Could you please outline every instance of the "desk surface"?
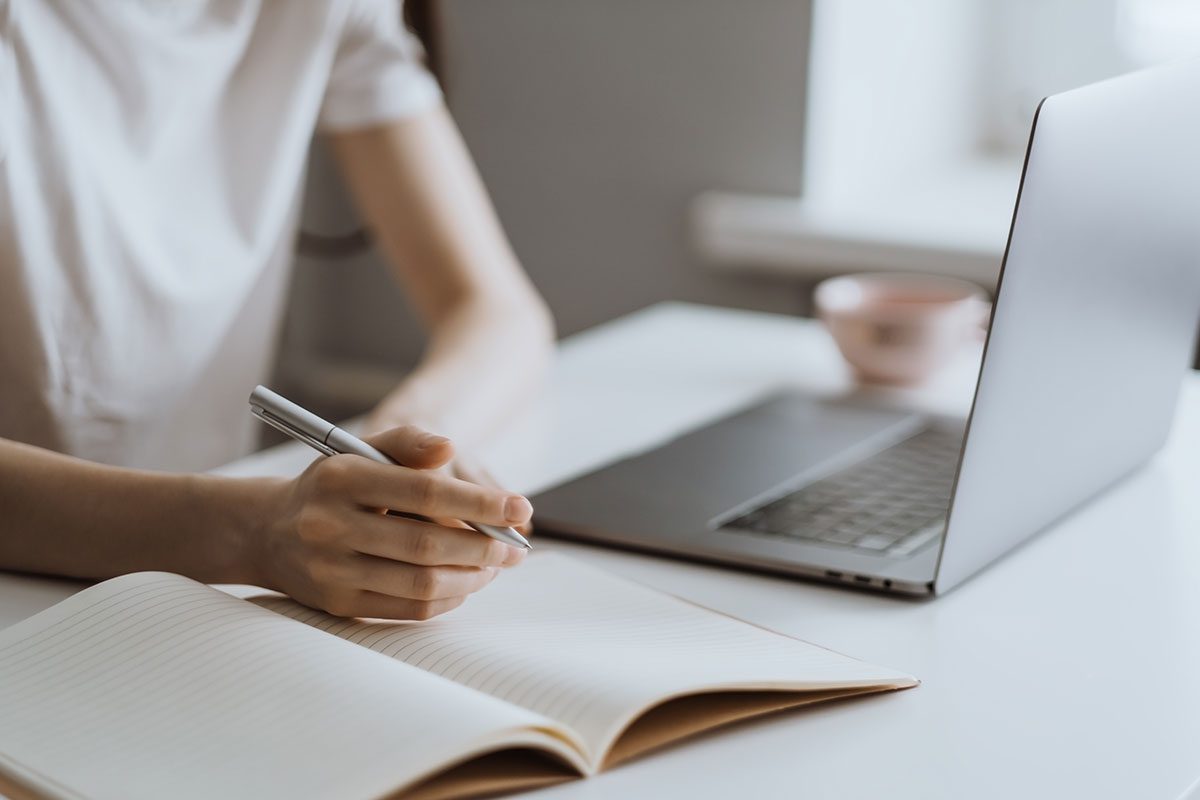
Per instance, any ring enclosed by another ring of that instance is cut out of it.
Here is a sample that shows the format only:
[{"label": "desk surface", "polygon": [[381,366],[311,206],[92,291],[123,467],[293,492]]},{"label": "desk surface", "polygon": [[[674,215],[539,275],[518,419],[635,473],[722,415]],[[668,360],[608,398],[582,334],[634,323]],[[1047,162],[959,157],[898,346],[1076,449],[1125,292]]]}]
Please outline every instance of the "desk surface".
[{"label": "desk surface", "polygon": [[[942,599],[918,602],[543,539],[538,548],[565,552],[709,606],[852,655],[914,673],[924,681],[919,689],[762,720],[701,738],[599,777],[540,792],[539,799],[687,796],[954,798],[995,797],[1179,798],[1200,774],[1200,497],[1200,377],[1188,376],[1170,445],[1145,469]],[[828,396],[851,390],[848,376],[826,335],[811,321],[666,303],[564,341],[547,394],[484,454],[493,471],[514,488],[531,492],[662,440],[787,385]],[[966,413],[976,355],[968,353],[929,386],[919,391],[878,393],[882,399],[948,413]],[[10,624],[78,590],[76,583],[0,574],[0,626]],[[312,455],[297,445],[286,445],[227,466],[225,474],[295,473]]]}]

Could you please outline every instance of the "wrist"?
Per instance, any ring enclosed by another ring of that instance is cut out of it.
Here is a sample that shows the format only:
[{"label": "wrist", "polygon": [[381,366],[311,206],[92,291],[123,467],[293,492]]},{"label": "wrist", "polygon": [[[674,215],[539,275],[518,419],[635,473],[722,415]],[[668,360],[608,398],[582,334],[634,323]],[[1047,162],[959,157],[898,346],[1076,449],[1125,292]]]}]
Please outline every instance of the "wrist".
[{"label": "wrist", "polygon": [[197,517],[205,520],[204,542],[205,581],[269,586],[270,582],[267,558],[269,529],[272,521],[280,518],[282,513],[281,499],[290,482],[280,478],[229,478],[201,475],[196,477],[195,488],[202,511]]}]

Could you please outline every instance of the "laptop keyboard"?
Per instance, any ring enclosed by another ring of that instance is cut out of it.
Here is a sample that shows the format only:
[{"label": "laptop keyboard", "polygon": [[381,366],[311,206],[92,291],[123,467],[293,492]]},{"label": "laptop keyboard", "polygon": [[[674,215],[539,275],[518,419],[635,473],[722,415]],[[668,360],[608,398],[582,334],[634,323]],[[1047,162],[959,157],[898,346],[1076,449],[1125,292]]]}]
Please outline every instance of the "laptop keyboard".
[{"label": "laptop keyboard", "polygon": [[961,434],[929,427],[906,440],[826,478],[814,482],[756,508],[722,526],[744,532],[834,546],[879,555],[908,556],[938,538],[944,529],[961,442]]}]

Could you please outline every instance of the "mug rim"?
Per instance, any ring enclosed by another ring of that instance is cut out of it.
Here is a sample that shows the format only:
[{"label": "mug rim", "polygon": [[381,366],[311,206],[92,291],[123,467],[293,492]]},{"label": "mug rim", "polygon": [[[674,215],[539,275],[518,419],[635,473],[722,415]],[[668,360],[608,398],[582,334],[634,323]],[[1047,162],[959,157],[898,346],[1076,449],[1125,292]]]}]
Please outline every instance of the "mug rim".
[{"label": "mug rim", "polygon": [[[836,314],[850,314],[869,309],[874,314],[883,313],[905,315],[915,312],[926,313],[936,309],[947,309],[976,301],[986,302],[987,292],[982,286],[961,278],[930,273],[899,272],[861,272],[834,276],[823,280],[814,288],[813,297],[815,308],[819,315]],[[929,299],[916,299],[901,305],[892,305],[885,308],[870,305],[864,293],[854,302],[840,302],[829,296],[844,286],[873,284],[893,287],[917,284],[938,284],[947,289],[958,289],[959,295],[947,298]]]}]

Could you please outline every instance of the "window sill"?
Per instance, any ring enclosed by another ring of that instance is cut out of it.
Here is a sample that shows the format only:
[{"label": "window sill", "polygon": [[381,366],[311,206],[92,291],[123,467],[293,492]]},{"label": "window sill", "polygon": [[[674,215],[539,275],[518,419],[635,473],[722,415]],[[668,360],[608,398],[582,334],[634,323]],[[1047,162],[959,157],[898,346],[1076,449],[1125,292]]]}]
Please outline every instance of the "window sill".
[{"label": "window sill", "polygon": [[933,174],[927,172],[914,179],[890,181],[878,190],[842,200],[760,196],[711,192],[697,197],[692,209],[692,225],[698,251],[715,270],[801,277],[819,277],[846,271],[922,271],[956,276],[994,287],[1005,247],[1020,175],[1020,161],[979,158]]}]

